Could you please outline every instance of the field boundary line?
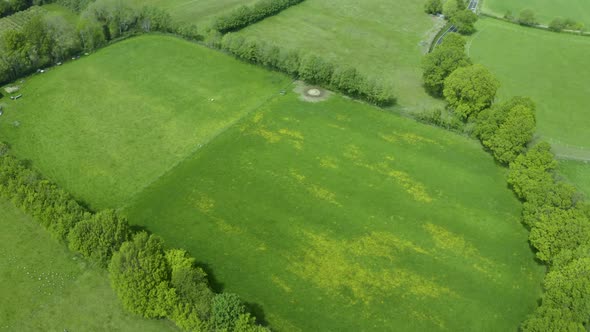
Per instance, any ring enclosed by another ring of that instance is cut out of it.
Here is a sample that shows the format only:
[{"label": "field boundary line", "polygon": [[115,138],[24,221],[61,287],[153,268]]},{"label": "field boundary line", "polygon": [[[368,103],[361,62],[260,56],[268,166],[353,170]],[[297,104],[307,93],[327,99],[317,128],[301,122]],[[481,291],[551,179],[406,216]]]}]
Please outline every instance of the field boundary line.
[{"label": "field boundary line", "polygon": [[116,208],[117,211],[123,210],[131,205],[137,196],[162,178],[170,174],[182,163],[197,153],[203,148],[209,145],[214,140],[233,127],[244,120],[264,106],[274,100],[282,96],[279,91],[284,90],[293,85],[295,81],[290,79],[289,83],[278,89],[277,90],[276,94],[271,94],[251,109],[247,111],[224,127],[220,129],[204,141],[197,144],[195,146],[185,157],[180,159],[142,187],[133,193]]}]

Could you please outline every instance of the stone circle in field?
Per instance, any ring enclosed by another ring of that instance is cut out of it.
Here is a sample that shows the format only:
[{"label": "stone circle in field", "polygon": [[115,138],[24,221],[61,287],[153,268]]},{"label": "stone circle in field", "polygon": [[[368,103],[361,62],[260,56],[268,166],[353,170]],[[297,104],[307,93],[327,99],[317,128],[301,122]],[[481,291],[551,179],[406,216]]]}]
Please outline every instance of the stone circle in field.
[{"label": "stone circle in field", "polygon": [[322,92],[319,89],[315,88],[311,88],[306,91],[306,94],[313,97],[317,97],[321,96]]},{"label": "stone circle in field", "polygon": [[331,92],[327,90],[320,87],[306,85],[305,82],[300,81],[296,82],[294,91],[300,95],[300,99],[304,101],[311,102],[318,102],[326,100],[331,94]]}]

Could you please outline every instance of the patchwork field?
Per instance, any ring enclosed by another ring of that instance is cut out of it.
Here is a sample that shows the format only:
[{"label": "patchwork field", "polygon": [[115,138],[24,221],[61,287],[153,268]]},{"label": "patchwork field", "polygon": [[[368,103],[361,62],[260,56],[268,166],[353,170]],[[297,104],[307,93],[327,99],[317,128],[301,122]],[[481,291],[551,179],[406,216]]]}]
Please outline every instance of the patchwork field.
[{"label": "patchwork field", "polygon": [[0,140],[7,140],[19,157],[31,160],[33,166],[94,207],[120,207],[132,222],[164,237],[168,245],[186,248],[211,272],[215,287],[240,294],[263,320],[277,331],[386,331],[395,326],[404,331],[446,330],[511,331],[537,306],[543,269],[535,264],[525,230],[519,222],[520,204],[505,185],[505,174],[476,142],[336,95],[318,104],[300,101],[287,77],[235,61],[205,48],[167,36],[145,36],[127,40],[28,80],[25,84],[22,99],[10,101],[0,121]]},{"label": "patchwork field", "polygon": [[139,319],[125,312],[115,294],[110,287],[106,272],[88,266],[55,241],[46,231],[29,217],[24,215],[11,204],[0,200],[0,265],[0,296],[3,300],[0,310],[0,331],[126,331],[176,331],[169,322]]},{"label": "patchwork field", "polygon": [[6,17],[0,18],[0,31],[4,31],[12,29],[19,29],[25,24],[33,17],[37,15],[43,15],[47,13],[47,11],[41,7],[37,6],[33,6],[28,9],[24,11],[16,13],[12,15]]},{"label": "patchwork field", "polygon": [[422,87],[420,64],[423,52],[427,49],[429,40],[437,31],[435,27],[443,23],[424,14],[423,2],[406,0],[389,2],[378,0],[355,1],[347,0],[309,0],[238,32],[246,36],[254,37],[279,44],[283,47],[316,53],[339,63],[355,66],[365,74],[384,80],[392,85],[400,108],[409,111],[426,109],[443,105],[438,101],[428,96]]},{"label": "patchwork field", "polygon": [[532,9],[535,13],[538,21],[543,24],[548,25],[552,19],[557,17],[568,18],[584,23],[586,28],[590,28],[590,3],[586,0],[569,0],[565,2],[561,1],[549,0],[487,0],[483,2],[483,11],[489,13],[499,16],[503,16],[507,11],[511,11],[513,15],[517,16],[524,9]]},{"label": "patchwork field", "polygon": [[538,134],[553,144],[557,153],[574,158],[590,159],[590,132],[587,127],[590,122],[590,110],[586,107],[590,102],[590,87],[587,83],[587,79],[590,75],[590,69],[587,65],[587,56],[590,52],[590,38],[549,32],[519,26],[488,18],[481,18],[477,24],[478,31],[469,43],[469,53],[475,62],[484,64],[491,69],[501,82],[499,98],[504,99],[517,95],[529,96],[535,100],[537,105]]},{"label": "patchwork field", "polygon": [[243,5],[248,5],[256,2],[256,0],[171,0],[133,0],[142,5],[146,5],[157,6],[169,12],[175,21],[195,24],[200,27],[207,25],[211,20],[218,15],[222,14]]},{"label": "patchwork field", "polygon": [[0,100],[6,104],[5,113],[0,119],[0,140],[11,142],[14,153],[21,158],[33,160],[35,167],[67,188],[76,196],[87,201],[95,208],[118,207],[133,195],[232,123],[257,107],[270,96],[276,95],[289,80],[284,76],[238,62],[230,57],[179,39],[154,36],[142,36],[102,49],[94,56],[86,57],[27,80],[21,90],[24,97],[16,101]]}]

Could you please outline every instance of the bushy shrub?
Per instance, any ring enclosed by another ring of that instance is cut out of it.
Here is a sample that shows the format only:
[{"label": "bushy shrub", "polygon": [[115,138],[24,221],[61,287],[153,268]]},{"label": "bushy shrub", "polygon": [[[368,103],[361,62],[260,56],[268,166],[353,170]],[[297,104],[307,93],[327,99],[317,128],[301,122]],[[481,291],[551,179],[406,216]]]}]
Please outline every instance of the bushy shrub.
[{"label": "bushy shrub", "polygon": [[114,252],[116,252],[125,241],[129,240],[131,235],[131,231],[126,219],[119,217],[114,210],[104,210],[94,215],[90,218],[77,223],[69,234],[68,239],[70,249],[80,253],[86,257],[95,261],[101,266],[106,268]]},{"label": "bushy shrub", "polygon": [[233,331],[240,318],[240,316],[246,313],[246,310],[238,295],[230,293],[222,293],[216,295],[213,300],[211,322],[211,327],[217,331]]},{"label": "bushy shrub", "polygon": [[165,317],[171,312],[178,300],[174,290],[170,287],[171,271],[164,254],[162,240],[156,236],[142,232],[135,235],[132,240],[126,242],[121,246],[120,251],[114,254],[109,266],[109,274],[113,288],[127,310],[146,318],[154,318]]}]

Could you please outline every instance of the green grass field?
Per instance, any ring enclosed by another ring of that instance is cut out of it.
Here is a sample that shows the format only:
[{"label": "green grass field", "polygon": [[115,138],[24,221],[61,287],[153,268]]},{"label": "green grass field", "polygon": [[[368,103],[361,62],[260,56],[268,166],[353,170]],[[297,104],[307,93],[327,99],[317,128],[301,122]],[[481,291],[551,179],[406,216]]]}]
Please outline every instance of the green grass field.
[{"label": "green grass field", "polygon": [[[44,174],[95,207],[123,207],[130,221],[164,237],[169,246],[186,248],[210,271],[216,288],[235,292],[254,305],[254,312],[277,331],[387,331],[393,326],[403,331],[461,330],[482,331],[513,330],[537,306],[543,269],[536,265],[527,243],[527,230],[519,223],[520,205],[505,184],[505,174],[475,141],[335,95],[321,103],[301,102],[286,77],[232,60],[222,54],[170,37],[153,35],[130,39],[26,81],[23,98],[9,104],[0,120],[0,139],[8,140],[18,157],[30,159]],[[285,87],[288,92],[284,97],[278,92]]]},{"label": "green grass field", "polygon": [[131,220],[163,236],[168,242],[188,249],[211,269],[216,280],[248,301],[261,304],[270,326],[280,331],[385,331],[394,326],[401,331],[511,331],[534,309],[543,270],[536,266],[526,240],[526,231],[519,222],[519,204],[505,185],[504,174],[474,141],[338,97],[319,104],[300,102],[294,94],[276,99],[219,137],[144,191],[126,210]]},{"label": "green grass field", "polygon": [[[587,83],[587,79],[590,75],[590,69],[587,65],[587,56],[590,52],[590,38],[549,32],[519,26],[488,18],[481,18],[477,24],[478,31],[469,43],[469,52],[474,62],[483,64],[491,69],[501,82],[499,96],[500,100],[519,95],[532,97],[537,104],[538,133],[554,145],[559,155],[561,150],[573,157],[590,158],[590,150],[583,150],[590,148],[590,132],[586,126],[590,121],[590,112],[586,105],[590,104],[590,87]],[[576,146],[581,148],[576,152]]]},{"label": "green grass field", "polygon": [[353,1],[314,0],[308,0],[241,31],[240,34],[279,44],[283,47],[315,53],[339,63],[353,66],[370,76],[387,82],[392,86],[400,108],[409,111],[428,109],[442,105],[442,103],[428,96],[423,89],[420,66],[423,53],[426,49],[435,27],[439,22],[424,13],[422,1],[400,1],[386,2],[379,0]]},{"label": "green grass field", "polygon": [[588,197],[590,198],[590,163],[588,162],[569,160],[561,160],[559,164],[559,170],[562,175],[571,183],[575,185],[580,190]]},{"label": "green grass field", "polygon": [[195,24],[200,27],[206,26],[214,17],[225,13],[242,5],[248,5],[257,2],[257,0],[171,0],[133,0],[142,5],[147,5],[156,6],[166,10],[170,13],[173,19],[179,22]]},{"label": "green grass field", "polygon": [[11,204],[0,200],[0,277],[0,296],[3,300],[0,306],[0,331],[81,331],[176,331],[174,327],[166,321],[144,320],[126,313],[111,288],[105,271],[95,269],[69,252],[28,216],[24,215]]},{"label": "green grass field", "polygon": [[555,17],[570,18],[585,24],[586,29],[590,28],[590,2],[586,0],[570,0],[566,1],[544,0],[487,0],[483,2],[483,11],[498,16],[503,16],[507,11],[511,11],[513,15],[517,16],[524,9],[532,9],[535,13],[538,21],[542,24],[548,25]]},{"label": "green grass field", "polygon": [[[11,142],[13,151],[21,158],[34,160],[33,165],[44,174],[62,184],[78,198],[82,198],[96,208],[121,206],[126,200],[172,167],[233,122],[256,108],[270,96],[276,95],[289,80],[285,77],[253,66],[242,64],[230,57],[179,39],[156,36],[141,36],[101,50],[94,56],[86,57],[27,80],[20,92],[24,97],[16,101],[0,100],[6,103],[5,113],[0,119],[0,139]],[[13,126],[15,121],[21,124],[17,127]]]}]

